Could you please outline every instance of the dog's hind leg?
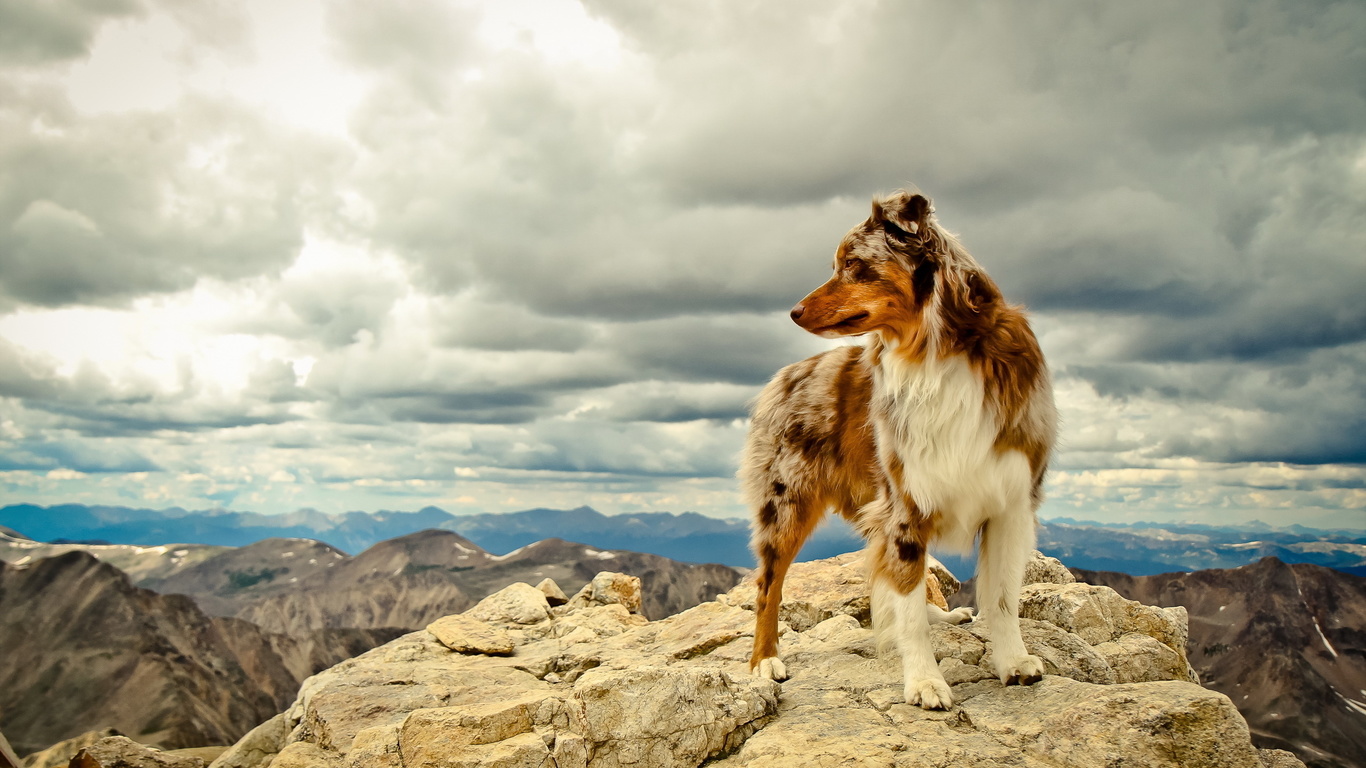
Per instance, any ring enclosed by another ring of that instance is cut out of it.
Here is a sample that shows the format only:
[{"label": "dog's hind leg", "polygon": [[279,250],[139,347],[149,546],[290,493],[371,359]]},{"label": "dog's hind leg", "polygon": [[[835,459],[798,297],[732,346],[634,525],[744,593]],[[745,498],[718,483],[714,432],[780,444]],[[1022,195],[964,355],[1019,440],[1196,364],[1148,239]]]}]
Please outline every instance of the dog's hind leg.
[{"label": "dog's hind leg", "polygon": [[924,537],[903,530],[894,537],[873,536],[869,544],[869,555],[872,566],[872,605],[874,626],[881,648],[894,643],[902,656],[905,703],[928,709],[948,709],[953,704],[951,691],[936,662],[930,638],[930,618],[926,596]]},{"label": "dog's hind leg", "polygon": [[752,675],[780,681],[788,678],[787,670],[778,655],[778,612],[781,604],[783,581],[790,566],[824,510],[808,503],[779,499],[765,502],[756,518],[752,546],[758,560],[756,615],[753,649],[749,665]]},{"label": "dog's hind leg", "polygon": [[1025,508],[1015,513],[991,518],[982,529],[978,572],[978,587],[979,615],[986,625],[992,645],[993,666],[1001,681],[1007,685],[1020,684],[1029,685],[1040,680],[1044,672],[1042,660],[1027,652],[1021,636],[1018,609],[1021,586],[1025,567],[1035,545],[1035,524],[1033,515]]}]

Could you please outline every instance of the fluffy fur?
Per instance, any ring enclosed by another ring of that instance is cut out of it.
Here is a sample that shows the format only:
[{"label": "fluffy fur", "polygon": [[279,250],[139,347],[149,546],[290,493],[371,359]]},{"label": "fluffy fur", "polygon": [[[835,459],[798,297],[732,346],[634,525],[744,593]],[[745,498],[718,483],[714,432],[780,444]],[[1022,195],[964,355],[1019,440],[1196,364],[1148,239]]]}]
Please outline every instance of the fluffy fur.
[{"label": "fluffy fur", "polygon": [[1051,383],[1038,343],[1021,309],[1005,303],[998,288],[955,237],[940,227],[925,196],[901,191],[874,201],[871,217],[845,235],[834,256],[834,275],[791,310],[792,319],[806,330],[829,338],[866,335],[865,346],[835,349],[781,369],[757,399],[739,474],[744,494],[755,512],[752,544],[759,562],[755,641],[750,667],[755,674],[782,680],[788,674],[777,653],[777,616],[785,573],[810,532],[829,509],[848,519],[867,540],[875,628],[883,645],[895,645],[903,660],[906,701],[933,710],[952,706],[951,693],[936,665],[929,639],[930,621],[964,621],[971,613],[943,611],[925,602],[926,552],[932,541],[960,551],[979,544],[978,590],[980,616],[991,633],[995,670],[1005,684],[1036,682],[1044,671],[1038,658],[1027,653],[1019,634],[1018,601],[1024,566],[1035,543],[1036,511],[1057,428]]}]

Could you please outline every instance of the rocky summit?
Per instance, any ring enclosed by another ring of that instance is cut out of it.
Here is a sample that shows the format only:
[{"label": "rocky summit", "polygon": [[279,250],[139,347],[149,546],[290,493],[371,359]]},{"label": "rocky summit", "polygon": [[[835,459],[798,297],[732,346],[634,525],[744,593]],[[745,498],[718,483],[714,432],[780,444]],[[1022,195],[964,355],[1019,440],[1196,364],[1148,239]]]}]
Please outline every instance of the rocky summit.
[{"label": "rocky summit", "polygon": [[867,587],[857,554],[793,566],[787,580],[780,647],[793,677],[782,684],[749,676],[746,665],[752,639],[754,586],[747,581],[711,601],[653,623],[639,614],[639,582],[630,576],[602,572],[564,605],[551,606],[545,589],[519,583],[492,595],[456,619],[442,620],[307,679],[292,707],[254,730],[212,763],[211,768],[530,768],[876,766],[965,768],[993,766],[1039,767],[1289,768],[1304,765],[1286,752],[1254,749],[1246,724],[1227,697],[1197,685],[1185,655],[1188,625],[1182,608],[1155,608],[1124,599],[1109,588],[1076,582],[1060,563],[1037,555],[1022,600],[1023,633],[1029,650],[1042,658],[1048,675],[1033,687],[1005,687],[988,672],[992,646],[977,623],[933,627],[934,650],[957,703],[949,711],[931,712],[904,704],[898,661],[878,655],[868,623]]}]

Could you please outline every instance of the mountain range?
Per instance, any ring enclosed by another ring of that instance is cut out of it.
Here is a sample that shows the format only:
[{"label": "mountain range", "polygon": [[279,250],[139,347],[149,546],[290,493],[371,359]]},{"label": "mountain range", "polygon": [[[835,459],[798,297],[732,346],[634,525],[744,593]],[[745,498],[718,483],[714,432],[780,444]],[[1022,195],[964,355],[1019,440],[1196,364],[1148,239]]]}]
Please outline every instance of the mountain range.
[{"label": "mountain range", "polygon": [[[586,506],[567,510],[536,509],[513,513],[454,515],[432,506],[413,512],[351,512],[333,515],[307,509],[281,515],[219,510],[192,512],[177,508],[157,510],[71,504],[46,507],[17,503],[0,508],[0,524],[41,542],[76,541],[155,546],[171,542],[240,547],[268,538],[309,538],[349,553],[361,552],[379,542],[429,528],[457,532],[490,553],[504,553],[549,537],[590,543],[599,548],[647,553],[685,562],[710,562],[752,568],[747,520],[713,518],[693,513],[637,513],[606,516]],[[1366,576],[1366,531],[1323,531],[1294,526],[1278,529],[1263,525],[1219,526],[1138,522],[1121,526],[1056,518],[1041,522],[1038,549],[1075,567],[1140,575],[1242,566],[1271,555],[1286,563],[1310,563]],[[862,542],[844,522],[834,518],[817,529],[798,559],[820,559],[859,548]],[[971,573],[972,563],[947,553],[940,559],[957,572]]]},{"label": "mountain range", "polygon": [[289,703],[305,677],[441,617],[466,610],[487,595],[513,582],[537,583],[549,578],[571,595],[603,569],[629,573],[642,579],[643,614],[659,619],[728,591],[740,579],[739,571],[723,565],[682,563],[652,554],[598,548],[549,538],[494,556],[453,531],[429,529],[379,542],[353,557],[331,545],[308,539],[265,539],[240,547],[192,544],[156,545],[47,543],[0,532],[0,728],[20,752],[31,752],[87,731],[111,726],[139,741],[171,748],[230,743]]},{"label": "mountain range", "polygon": [[207,616],[188,596],[160,594],[134,586],[126,574],[85,552],[73,551],[20,566],[0,562],[0,648],[0,727],[21,755],[84,732],[111,726],[142,741],[172,748],[228,743],[290,703],[303,678],[402,634],[400,630],[327,629],[295,635],[268,632],[244,620]]}]

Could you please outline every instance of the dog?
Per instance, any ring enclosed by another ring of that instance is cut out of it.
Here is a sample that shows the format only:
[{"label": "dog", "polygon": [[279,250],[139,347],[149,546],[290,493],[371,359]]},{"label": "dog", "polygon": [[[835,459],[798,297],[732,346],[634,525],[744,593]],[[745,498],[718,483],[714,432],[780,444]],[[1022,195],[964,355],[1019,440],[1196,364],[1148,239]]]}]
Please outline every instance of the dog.
[{"label": "dog", "polygon": [[832,277],[790,310],[791,318],[806,331],[828,338],[865,336],[864,346],[842,346],[781,369],[756,398],[739,472],[742,491],[754,514],[752,545],[758,562],[755,640],[749,666],[752,674],[780,681],[789,675],[778,654],[777,621],[784,576],[804,542],[828,509],[842,515],[865,539],[872,594],[873,622],[881,648],[896,647],[902,659],[906,702],[927,709],[949,709],[953,694],[937,666],[930,640],[930,621],[960,623],[971,618],[971,608],[948,612],[926,601],[926,558],[930,543],[965,552],[978,543],[978,617],[989,630],[994,671],[1006,685],[1036,683],[1045,671],[1039,658],[1027,652],[1020,634],[1018,609],[1021,581],[1036,540],[1037,509],[1058,426],[1051,381],[1040,347],[1021,308],[1006,304],[997,286],[955,237],[939,225],[927,197],[902,190],[873,201],[871,216],[846,234],[835,252]]}]

